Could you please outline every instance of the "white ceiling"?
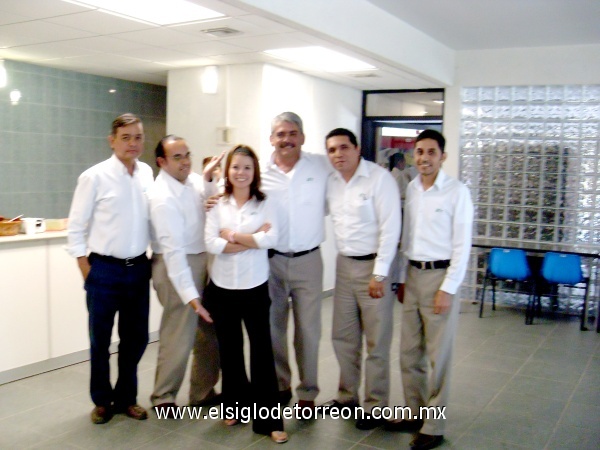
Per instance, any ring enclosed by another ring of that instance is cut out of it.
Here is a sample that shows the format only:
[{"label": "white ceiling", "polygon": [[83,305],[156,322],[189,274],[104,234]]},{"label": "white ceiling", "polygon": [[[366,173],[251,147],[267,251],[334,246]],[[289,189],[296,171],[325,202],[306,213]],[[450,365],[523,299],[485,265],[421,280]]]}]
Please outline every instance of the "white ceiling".
[{"label": "white ceiling", "polygon": [[[0,0],[0,58],[17,60],[93,74],[166,85],[168,70],[197,66],[265,62],[283,66],[361,89],[391,89],[436,87],[430,81],[406,73],[400,65],[395,65],[385,56],[357,54],[351,46],[322,34],[317,36],[288,18],[282,20],[231,5],[237,2],[214,0],[190,0],[225,14],[229,18],[208,22],[168,27],[153,26],[111,15],[59,0]],[[586,44],[600,44],[600,0],[353,0],[370,3],[427,34],[444,45],[455,50]],[[377,72],[358,74],[333,74],[319,73],[280,61],[261,52],[267,49],[307,45],[321,45],[364,60],[378,67]],[[229,37],[218,38],[207,35],[201,31],[217,27],[228,27],[242,32]]]}]

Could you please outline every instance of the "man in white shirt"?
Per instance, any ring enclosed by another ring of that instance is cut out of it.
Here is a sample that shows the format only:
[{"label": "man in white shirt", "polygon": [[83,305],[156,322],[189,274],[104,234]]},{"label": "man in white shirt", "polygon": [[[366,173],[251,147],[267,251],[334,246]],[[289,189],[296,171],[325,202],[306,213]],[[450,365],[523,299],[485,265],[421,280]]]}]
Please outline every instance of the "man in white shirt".
[{"label": "man in white shirt", "polygon": [[363,335],[367,343],[367,356],[365,366],[364,409],[368,415],[357,420],[356,427],[364,430],[373,429],[384,421],[371,415],[373,407],[387,407],[389,398],[389,357],[393,326],[393,301],[392,280],[388,277],[392,263],[395,259],[401,228],[400,197],[395,181],[388,171],[371,162],[362,159],[356,137],[350,130],[338,128],[331,131],[326,137],[326,149],[330,162],[336,171],[330,175],[328,182],[327,203],[333,223],[338,253],[336,265],[332,335],[333,346],[340,366],[340,376],[337,400],[329,405],[339,407],[358,405],[361,376]]},{"label": "man in white shirt", "polygon": [[274,149],[273,155],[261,169],[262,190],[275,202],[279,227],[279,241],[270,254],[270,268],[269,291],[272,302],[270,319],[272,340],[281,401],[287,403],[291,398],[291,373],[288,358],[287,335],[289,308],[293,309],[295,335],[294,345],[300,380],[296,390],[300,407],[314,407],[314,400],[319,392],[317,375],[318,371],[318,351],[321,332],[321,297],[323,286],[323,265],[319,245],[325,240],[325,193],[328,174],[331,170],[326,156],[313,154],[302,151],[304,140],[302,121],[296,113],[285,112],[272,119],[270,141]]},{"label": "man in white shirt", "polygon": [[[416,139],[413,158],[420,175],[409,184],[404,209],[405,218],[401,249],[403,256],[398,300],[404,303],[402,319],[400,364],[406,404],[415,416],[421,407],[444,408],[448,403],[452,352],[460,305],[459,298],[455,295],[465,275],[470,253],[473,219],[473,206],[468,188],[441,170],[442,164],[446,157],[444,136],[434,130],[425,130]],[[421,450],[434,448],[442,444],[446,418],[435,418],[430,415],[424,419],[408,420],[386,423],[386,429],[393,431],[420,431],[411,443],[412,449]]]},{"label": "man in white shirt", "polygon": [[152,280],[163,310],[159,334],[160,338],[154,389],[150,400],[161,417],[173,417],[176,398],[184,378],[190,353],[193,348],[193,357],[189,398],[190,405],[200,405],[215,401],[216,394],[214,389],[219,377],[218,345],[211,317],[202,305],[202,295],[207,279],[207,258],[204,236],[205,219],[204,200],[217,191],[216,187],[208,184],[211,180],[213,168],[220,162],[222,156],[213,158],[206,166],[204,178],[192,171],[191,154],[185,140],[172,134],[160,140],[155,151],[156,163],[161,169],[149,193],[150,211],[153,233]]},{"label": "man in white shirt", "polygon": [[[144,134],[141,119],[131,114],[123,114],[113,121],[111,134],[107,137],[114,154],[111,158],[92,167],[80,175],[74,195],[69,216],[68,237],[68,251],[77,261],[84,280],[89,318],[91,369],[90,393],[95,406],[91,415],[92,423],[101,424],[110,421],[114,412],[121,413],[138,420],[147,419],[147,413],[137,402],[137,366],[145,350],[148,340],[149,295],[150,263],[146,255],[150,232],[146,191],[153,182],[152,170],[148,165],[137,161],[143,150]],[[113,389],[110,381],[109,350],[114,319],[118,311],[119,315],[119,330],[118,379]]]}]

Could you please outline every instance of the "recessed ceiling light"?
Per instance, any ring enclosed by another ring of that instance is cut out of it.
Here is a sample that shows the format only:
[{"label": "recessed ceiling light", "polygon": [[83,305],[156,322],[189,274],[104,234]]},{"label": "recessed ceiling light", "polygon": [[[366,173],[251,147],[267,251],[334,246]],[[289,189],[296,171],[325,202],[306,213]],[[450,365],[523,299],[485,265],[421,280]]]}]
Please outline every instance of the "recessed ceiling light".
[{"label": "recessed ceiling light", "polygon": [[99,11],[120,16],[126,18],[158,25],[169,25],[213,19],[225,16],[223,14],[198,5],[186,0],[153,1],[143,0],[62,0],[64,1],[99,10]]},{"label": "recessed ceiling light", "polygon": [[357,59],[332,50],[317,46],[310,46],[308,47],[289,48],[266,50],[264,53],[280,59],[328,72],[352,72],[368,70],[375,70],[376,67]]},{"label": "recessed ceiling light", "polygon": [[439,104],[443,104],[444,102],[444,100],[433,100],[433,102]]}]

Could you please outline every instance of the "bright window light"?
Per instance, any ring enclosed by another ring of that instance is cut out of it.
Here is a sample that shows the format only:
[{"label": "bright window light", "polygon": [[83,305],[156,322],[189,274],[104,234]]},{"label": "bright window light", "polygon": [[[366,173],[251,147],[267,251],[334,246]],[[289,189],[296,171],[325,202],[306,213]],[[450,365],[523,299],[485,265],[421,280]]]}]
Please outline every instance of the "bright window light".
[{"label": "bright window light", "polygon": [[96,8],[100,11],[139,21],[147,22],[158,25],[170,25],[212,19],[225,16],[220,13],[184,0],[155,1],[141,0],[62,0],[72,3],[87,7]]},{"label": "bright window light", "polygon": [[416,137],[422,130],[409,129],[405,128],[382,127],[382,136],[391,137]]},{"label": "bright window light", "polygon": [[317,46],[310,46],[308,47],[290,48],[267,50],[264,53],[280,59],[328,72],[350,72],[370,70],[375,70],[376,67],[354,58],[332,50]]}]

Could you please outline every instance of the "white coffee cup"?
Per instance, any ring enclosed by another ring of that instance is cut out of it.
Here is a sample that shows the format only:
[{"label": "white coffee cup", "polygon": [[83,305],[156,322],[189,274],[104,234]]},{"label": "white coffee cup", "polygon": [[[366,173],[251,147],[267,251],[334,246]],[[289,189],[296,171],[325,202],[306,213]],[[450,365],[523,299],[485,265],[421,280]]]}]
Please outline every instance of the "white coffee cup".
[{"label": "white coffee cup", "polygon": [[38,219],[34,218],[24,218],[22,219],[21,220],[22,224],[22,228],[25,234],[30,235],[35,234],[37,229],[37,227]]}]

